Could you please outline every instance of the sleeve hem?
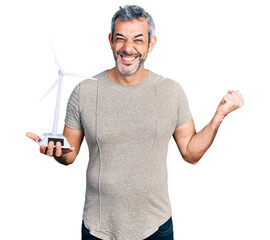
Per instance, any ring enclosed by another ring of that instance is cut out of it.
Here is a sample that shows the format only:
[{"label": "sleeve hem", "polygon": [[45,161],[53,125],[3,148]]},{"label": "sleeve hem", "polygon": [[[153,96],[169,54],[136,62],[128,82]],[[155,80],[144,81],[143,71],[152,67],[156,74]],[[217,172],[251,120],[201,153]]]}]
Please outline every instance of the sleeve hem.
[{"label": "sleeve hem", "polygon": [[66,126],[72,129],[81,131],[85,130],[80,126],[75,125],[77,124],[72,124],[71,122],[67,122],[66,120],[65,124]]},{"label": "sleeve hem", "polygon": [[175,129],[176,129],[184,125],[188,122],[193,119],[192,115],[189,115],[185,117],[183,121],[179,122],[177,122]]}]

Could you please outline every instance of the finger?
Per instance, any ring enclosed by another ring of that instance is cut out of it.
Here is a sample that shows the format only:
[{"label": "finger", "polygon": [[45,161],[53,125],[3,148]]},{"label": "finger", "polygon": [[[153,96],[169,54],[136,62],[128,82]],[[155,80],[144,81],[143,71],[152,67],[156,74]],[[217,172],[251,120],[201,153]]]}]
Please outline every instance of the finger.
[{"label": "finger", "polygon": [[35,141],[39,138],[39,136],[31,132],[27,132],[26,135],[27,137]]},{"label": "finger", "polygon": [[54,142],[52,141],[50,141],[47,148],[47,155],[49,156],[53,156],[54,144]]},{"label": "finger", "polygon": [[239,92],[238,90],[234,92],[242,98],[242,96],[240,92],[240,91]]},{"label": "finger", "polygon": [[230,96],[229,94],[226,94],[223,98],[224,103],[229,103],[231,101]]},{"label": "finger", "polygon": [[238,98],[237,96],[236,98],[236,94],[232,92],[233,93],[228,93],[224,98],[226,102],[227,105],[231,107],[229,108],[236,109],[240,107],[240,102]]},{"label": "finger", "polygon": [[239,93],[241,92],[237,90],[237,91],[234,92],[239,96],[242,106],[244,103],[244,101],[241,93]]},{"label": "finger", "polygon": [[228,93],[236,95],[234,94],[238,95],[236,96],[240,98],[241,102],[245,102],[243,100],[243,98],[241,94],[240,91],[236,90],[238,91],[234,91],[230,90],[229,92],[228,90]]},{"label": "finger", "polygon": [[240,92],[239,91],[235,91],[231,93],[231,97],[232,96],[235,103],[236,105],[237,103],[237,106],[241,107],[244,103],[243,99]]},{"label": "finger", "polygon": [[40,153],[45,154],[46,152],[46,146],[45,145],[41,145],[40,148]]},{"label": "finger", "polygon": [[56,143],[55,155],[56,157],[60,157],[62,154],[61,143],[59,142]]},{"label": "finger", "polygon": [[229,99],[234,100],[239,100],[239,95],[235,92],[237,91],[233,91],[232,90],[228,91],[227,95]]},{"label": "finger", "polygon": [[241,107],[242,107],[243,103],[241,97],[234,91],[228,91],[228,92],[225,96],[224,98],[226,102],[231,108],[232,112],[233,111]]},{"label": "finger", "polygon": [[229,97],[234,103],[236,105],[240,105],[241,103],[239,96],[236,92],[232,92]]}]

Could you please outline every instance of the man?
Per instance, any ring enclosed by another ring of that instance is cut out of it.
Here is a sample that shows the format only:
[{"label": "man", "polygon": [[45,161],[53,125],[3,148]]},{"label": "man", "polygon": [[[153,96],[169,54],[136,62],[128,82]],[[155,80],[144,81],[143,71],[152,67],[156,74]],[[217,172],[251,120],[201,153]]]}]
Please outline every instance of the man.
[{"label": "man", "polygon": [[[188,162],[194,164],[202,157],[213,141],[220,125],[224,118],[230,113],[243,105],[243,100],[239,91],[229,91],[222,99],[214,116],[207,126],[197,133],[194,124],[188,105],[186,97],[180,85],[176,82],[156,74],[144,68],[144,63],[148,55],[153,49],[156,43],[155,28],[153,20],[150,15],[138,6],[125,6],[116,12],[112,20],[112,28],[108,38],[116,63],[115,67],[96,76],[97,80],[85,80],[76,87],[71,95],[68,104],[64,130],[63,134],[73,148],[66,150],[61,150],[61,143],[57,143],[55,149],[53,141],[49,143],[48,147],[40,146],[40,152],[52,156],[59,162],[66,165],[73,163],[77,157],[82,141],[85,136],[89,149],[89,163],[87,171],[87,187],[83,217],[82,232],[82,239],[115,239],[120,240],[147,239],[172,240],[173,236],[172,215],[168,193],[166,157],[169,140],[173,136],[184,159]],[[32,133],[26,133],[31,139],[35,140],[39,137]]]}]

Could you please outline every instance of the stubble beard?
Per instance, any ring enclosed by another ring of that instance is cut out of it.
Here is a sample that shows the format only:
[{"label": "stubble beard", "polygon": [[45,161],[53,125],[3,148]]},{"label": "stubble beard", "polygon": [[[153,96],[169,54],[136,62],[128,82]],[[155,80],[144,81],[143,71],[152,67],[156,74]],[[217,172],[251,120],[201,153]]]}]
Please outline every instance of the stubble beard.
[{"label": "stubble beard", "polygon": [[[139,63],[136,65],[138,66],[135,66],[133,70],[127,71],[121,68],[121,65],[118,58],[118,55],[122,54],[122,52],[117,52],[115,58],[114,56],[116,64],[118,69],[120,73],[126,76],[129,76],[137,72],[140,68],[144,62],[146,60],[140,59],[139,60]],[[135,54],[133,54],[126,54],[124,55],[131,56]],[[132,64],[125,64],[123,65],[129,66]],[[141,56],[141,54],[138,54],[138,57],[140,58]]]}]

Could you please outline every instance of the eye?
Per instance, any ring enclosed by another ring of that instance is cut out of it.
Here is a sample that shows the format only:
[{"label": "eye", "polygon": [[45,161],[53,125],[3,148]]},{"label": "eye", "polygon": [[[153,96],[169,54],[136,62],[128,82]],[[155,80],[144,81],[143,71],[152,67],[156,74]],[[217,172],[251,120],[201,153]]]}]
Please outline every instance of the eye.
[{"label": "eye", "polygon": [[144,41],[141,39],[135,39],[135,42],[140,43]]},{"label": "eye", "polygon": [[126,39],[119,37],[115,38],[116,41],[124,41]]}]

